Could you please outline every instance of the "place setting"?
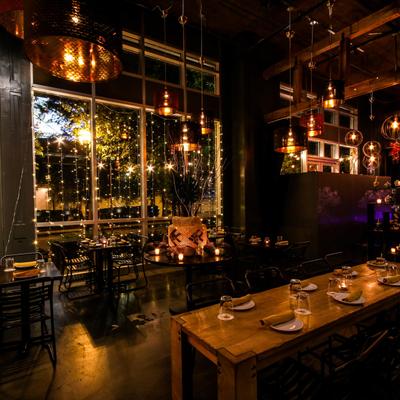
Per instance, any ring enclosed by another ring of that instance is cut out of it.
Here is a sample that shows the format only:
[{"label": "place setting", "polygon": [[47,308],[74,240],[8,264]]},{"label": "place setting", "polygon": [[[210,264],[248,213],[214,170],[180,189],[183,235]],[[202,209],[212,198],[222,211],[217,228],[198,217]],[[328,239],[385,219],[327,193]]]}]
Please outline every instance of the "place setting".
[{"label": "place setting", "polygon": [[5,260],[5,267],[4,272],[12,272],[14,280],[34,278],[39,276],[42,272],[42,268],[44,265],[44,260],[42,259],[28,261],[22,262],[15,262],[14,258],[8,256]]},{"label": "place setting", "polygon": [[383,285],[389,286],[400,287],[400,272],[398,267],[394,265],[389,265],[383,269],[382,269],[376,271],[377,279],[378,282]]},{"label": "place setting", "polygon": [[344,275],[340,278],[329,278],[327,294],[329,296],[336,301],[343,304],[350,305],[364,305],[365,301],[362,290],[356,287],[352,287],[351,281],[349,281]]}]

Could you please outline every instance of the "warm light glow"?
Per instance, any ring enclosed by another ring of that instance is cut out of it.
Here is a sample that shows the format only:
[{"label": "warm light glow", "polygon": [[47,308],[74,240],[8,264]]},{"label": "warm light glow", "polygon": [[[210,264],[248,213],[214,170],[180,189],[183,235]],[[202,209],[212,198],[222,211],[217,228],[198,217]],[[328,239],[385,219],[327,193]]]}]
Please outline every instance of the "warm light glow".
[{"label": "warm light glow", "polygon": [[399,129],[399,125],[398,118],[399,117],[395,116],[393,122],[391,124],[391,128],[392,130],[396,130]]},{"label": "warm light glow", "polygon": [[220,255],[220,249],[219,248],[215,248],[215,255],[218,256]]},{"label": "warm light glow", "polygon": [[101,161],[99,164],[98,162],[98,167],[99,169],[103,169],[104,167],[104,165]]},{"label": "warm light glow", "polygon": [[148,172],[153,172],[155,167],[153,165],[149,165],[147,168]]},{"label": "warm light glow", "polygon": [[155,248],[154,253],[155,251],[155,255],[159,255],[160,253],[160,249],[159,248]]},{"label": "warm light glow", "polygon": [[78,133],[78,139],[81,144],[86,144],[91,142],[91,132],[85,129],[80,129]]},{"label": "warm light glow", "polygon": [[184,254],[183,253],[179,253],[178,256],[178,260],[181,261],[184,259]]},{"label": "warm light glow", "polygon": [[378,198],[376,201],[377,204],[381,204],[382,203],[382,199]]},{"label": "warm light glow", "polygon": [[75,15],[71,17],[71,19],[73,23],[78,24],[79,22],[80,21],[78,16]]},{"label": "warm light glow", "polygon": [[65,53],[64,56],[64,61],[68,63],[70,63],[74,61],[74,57],[73,55],[69,53]]},{"label": "warm light glow", "polygon": [[396,254],[396,248],[391,248],[390,250],[391,254]]},{"label": "warm light glow", "polygon": [[164,116],[170,116],[174,113],[174,109],[171,103],[170,97],[171,97],[167,89],[168,88],[164,88],[164,91],[162,96],[161,103],[155,110],[157,114]]},{"label": "warm light glow", "polygon": [[165,168],[169,170],[172,170],[173,168],[173,164],[169,163],[165,165]]}]

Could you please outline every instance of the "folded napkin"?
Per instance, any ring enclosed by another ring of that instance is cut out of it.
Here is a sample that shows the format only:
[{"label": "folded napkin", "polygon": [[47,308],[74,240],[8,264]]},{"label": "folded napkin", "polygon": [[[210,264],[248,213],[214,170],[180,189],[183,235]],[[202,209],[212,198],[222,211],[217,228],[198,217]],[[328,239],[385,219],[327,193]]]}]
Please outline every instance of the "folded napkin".
[{"label": "folded napkin", "polygon": [[246,295],[239,298],[232,299],[232,303],[234,307],[248,302],[252,300],[252,296],[249,294]]},{"label": "folded napkin", "polygon": [[294,319],[295,317],[294,313],[293,311],[289,311],[284,313],[272,315],[264,318],[260,320],[260,324],[263,326],[268,327],[272,325],[274,325],[284,323]]},{"label": "folded napkin", "polygon": [[13,275],[15,279],[21,279],[32,278],[37,276],[41,273],[40,272],[39,270],[26,270],[28,271],[18,272],[14,272]]},{"label": "folded napkin", "polygon": [[391,283],[396,283],[400,281],[400,275],[396,275],[394,276],[386,277],[381,280],[385,283],[393,284]]},{"label": "folded napkin", "polygon": [[344,299],[343,297],[343,301],[348,302],[352,302],[357,300],[361,297],[363,292],[362,291],[361,289],[356,289],[358,290],[350,291],[350,292]]},{"label": "folded napkin", "polygon": [[16,267],[35,267],[37,263],[36,261],[29,261],[27,262],[15,262],[14,265]]},{"label": "folded napkin", "polygon": [[283,241],[276,242],[275,245],[281,246],[285,246],[289,244],[288,240],[281,240]]}]

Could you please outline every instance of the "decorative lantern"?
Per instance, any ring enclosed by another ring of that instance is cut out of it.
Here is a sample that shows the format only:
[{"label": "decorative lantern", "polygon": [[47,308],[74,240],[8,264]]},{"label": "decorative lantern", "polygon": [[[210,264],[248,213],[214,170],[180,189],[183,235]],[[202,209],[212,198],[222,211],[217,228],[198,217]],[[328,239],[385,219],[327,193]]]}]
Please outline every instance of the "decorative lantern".
[{"label": "decorative lantern", "polygon": [[178,107],[177,104],[177,100],[176,95],[168,91],[166,85],[163,90],[163,91],[155,94],[155,100],[154,104],[156,105],[155,112],[159,115],[166,117],[173,115]]},{"label": "decorative lantern", "polygon": [[289,124],[289,127],[278,128],[274,133],[274,151],[281,153],[294,153],[302,151],[307,149],[307,136],[305,128],[298,125]]},{"label": "decorative lantern", "polygon": [[340,80],[329,80],[328,84],[325,90],[323,97],[323,108],[328,109],[336,108],[343,103],[344,99],[344,82]]},{"label": "decorative lantern", "polygon": [[203,135],[207,135],[211,134],[214,130],[214,121],[210,113],[206,112],[202,109],[200,115],[199,121],[201,128],[201,134]]},{"label": "decorative lantern", "polygon": [[379,155],[364,156],[362,161],[363,165],[367,170],[370,173],[374,173],[377,168],[379,168],[380,164],[380,155],[378,154]]},{"label": "decorative lantern", "polygon": [[314,110],[310,110],[310,111],[306,113],[302,116],[300,120],[300,124],[301,126],[306,128],[308,138],[309,137],[313,137],[321,135],[323,133],[323,129],[324,121],[323,114],[318,112]]},{"label": "decorative lantern", "polygon": [[25,2],[25,52],[33,64],[48,71],[56,77],[78,82],[89,82],[104,81],[115,78],[119,75],[122,69],[120,58],[122,50],[122,34],[119,24],[119,9],[108,4],[92,0],[31,0]]},{"label": "decorative lantern", "polygon": [[369,157],[374,155],[374,156],[378,155],[379,157],[381,150],[381,146],[379,142],[375,141],[367,141],[363,146],[363,152],[365,156]]},{"label": "decorative lantern", "polygon": [[171,150],[173,153],[177,151],[186,153],[200,150],[201,146],[199,142],[200,138],[200,127],[197,123],[190,121],[183,121],[180,125],[180,129],[172,133],[172,143]]},{"label": "decorative lantern", "polygon": [[397,113],[385,119],[381,127],[381,133],[384,138],[390,140],[399,140],[400,138],[400,125],[399,114]]},{"label": "decorative lantern", "polygon": [[360,131],[353,129],[347,132],[345,136],[345,142],[347,145],[358,146],[362,143],[363,139],[363,135]]},{"label": "decorative lantern", "polygon": [[24,36],[24,23],[23,0],[0,0],[0,23],[9,33],[23,40]]}]

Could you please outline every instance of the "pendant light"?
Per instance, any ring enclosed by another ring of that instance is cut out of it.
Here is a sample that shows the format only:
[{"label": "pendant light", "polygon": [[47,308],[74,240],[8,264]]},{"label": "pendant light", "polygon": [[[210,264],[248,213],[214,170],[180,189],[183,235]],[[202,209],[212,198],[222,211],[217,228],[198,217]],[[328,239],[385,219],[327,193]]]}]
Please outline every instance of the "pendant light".
[{"label": "pendant light", "polygon": [[[292,106],[293,96],[290,96],[289,107],[289,122],[288,127],[280,128],[276,129],[274,133],[274,151],[281,153],[293,153],[306,150],[307,146],[307,138],[305,128],[297,124],[294,124],[292,120]],[[287,30],[286,35],[289,45],[288,47],[289,51],[289,65],[291,65],[291,50],[292,40],[294,33],[292,30],[291,19],[291,13],[294,7],[290,7],[287,9],[289,16],[288,32]],[[292,88],[292,71],[290,67],[289,72],[289,84]]]},{"label": "pendant light", "polygon": [[348,131],[345,136],[345,142],[347,145],[358,146],[362,143],[363,139],[363,134],[358,130],[353,129],[349,131]]},{"label": "pendant light", "polygon": [[[396,141],[400,140],[400,121],[399,117],[400,113],[396,112],[395,114],[390,116],[385,119],[381,127],[381,134],[386,140]],[[398,54],[397,32],[394,36],[394,47],[395,65],[394,67],[395,71],[395,75],[397,75],[398,69],[398,59],[397,52]]]},{"label": "pendant light", "polygon": [[201,109],[199,121],[200,122],[201,132],[202,135],[208,135],[212,133],[214,128],[214,122],[209,112],[205,112],[204,107],[204,75],[203,70],[204,66],[203,43],[203,32],[204,22],[203,5],[201,0],[200,1],[200,59],[201,81]]},{"label": "pendant light", "polygon": [[[179,22],[182,27],[182,49],[183,71],[184,80],[183,81],[183,103],[184,107],[183,114],[183,119],[180,125],[180,133],[176,137],[172,137],[173,141],[172,148],[172,152],[177,151],[181,151],[186,156],[188,152],[196,151],[200,150],[201,147],[199,143],[199,128],[198,124],[188,120],[187,109],[187,88],[186,65],[186,41],[185,26],[187,22],[187,18],[185,15],[185,0],[182,0],[182,14],[179,18]],[[185,156],[185,164],[187,162],[186,158]]]},{"label": "pendant light", "polygon": [[93,0],[30,0],[25,2],[25,51],[28,57],[34,65],[46,70],[57,77],[77,82],[91,82],[104,81],[115,78],[119,75],[122,69],[120,58],[122,51],[122,32],[119,25],[119,8],[106,3]]},{"label": "pendant light", "polygon": [[[155,101],[154,103],[156,106],[155,110],[156,114],[166,117],[173,115],[176,111],[177,107],[177,100],[176,96],[172,93],[168,91],[167,84],[167,64],[168,63],[164,62],[164,86],[163,90],[155,95]],[[161,16],[163,20],[163,28],[164,44],[166,47],[167,41],[167,36],[166,21],[168,14],[169,9],[161,10]]]},{"label": "pendant light", "polygon": [[[323,99],[322,103],[324,108],[327,109],[337,108],[344,100],[344,82],[341,80],[332,80],[332,64],[330,61],[329,66],[329,81],[323,95]],[[334,0],[329,0],[327,4],[329,13],[330,27],[329,31],[330,45],[332,42],[332,36],[333,32],[332,17],[333,12]]]},{"label": "pendant light", "polygon": [[[313,137],[321,135],[323,132],[323,114],[318,112],[319,111],[313,108],[313,97],[310,101],[310,110],[303,115],[301,119],[300,124],[306,128],[308,137]],[[316,66],[316,65],[313,59],[314,33],[314,27],[319,23],[314,20],[310,20],[311,32],[311,47],[310,60],[308,66],[310,73],[310,92],[312,97],[313,95],[313,72]]]},{"label": "pendant light", "polygon": [[24,21],[23,0],[0,0],[0,24],[10,33],[18,38],[23,39],[24,37]]}]

